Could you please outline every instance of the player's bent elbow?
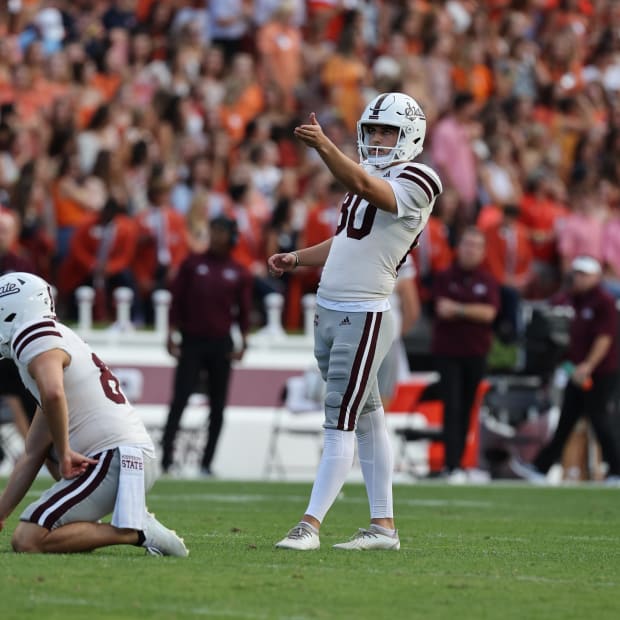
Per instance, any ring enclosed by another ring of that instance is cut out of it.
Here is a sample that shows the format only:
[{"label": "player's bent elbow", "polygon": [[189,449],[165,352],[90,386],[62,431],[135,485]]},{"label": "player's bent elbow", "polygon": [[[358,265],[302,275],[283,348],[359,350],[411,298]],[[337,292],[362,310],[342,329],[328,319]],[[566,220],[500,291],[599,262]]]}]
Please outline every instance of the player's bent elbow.
[{"label": "player's bent elbow", "polygon": [[49,415],[50,412],[62,407],[66,399],[63,388],[50,387],[50,388],[41,394],[41,405],[44,412]]}]

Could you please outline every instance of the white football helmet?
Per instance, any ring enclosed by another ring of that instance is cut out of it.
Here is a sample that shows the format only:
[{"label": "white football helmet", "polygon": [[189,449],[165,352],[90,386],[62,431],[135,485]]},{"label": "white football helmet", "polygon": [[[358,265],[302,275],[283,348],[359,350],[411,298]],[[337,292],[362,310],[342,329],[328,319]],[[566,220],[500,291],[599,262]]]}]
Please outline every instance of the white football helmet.
[{"label": "white football helmet", "polygon": [[55,306],[50,285],[43,279],[33,274],[22,272],[11,272],[0,277],[0,358],[11,357],[10,344],[13,336],[21,325],[37,319],[51,318],[56,320]]},{"label": "white football helmet", "polygon": [[[373,99],[367,106],[357,124],[358,142],[358,149],[361,163],[368,163],[380,168],[399,162],[410,161],[422,152],[426,129],[426,119],[424,113],[418,103],[411,97],[402,93],[395,92],[381,94]],[[396,127],[399,131],[396,144],[393,148],[381,147],[373,147],[369,145],[369,134],[364,128],[368,125],[386,125]]]}]

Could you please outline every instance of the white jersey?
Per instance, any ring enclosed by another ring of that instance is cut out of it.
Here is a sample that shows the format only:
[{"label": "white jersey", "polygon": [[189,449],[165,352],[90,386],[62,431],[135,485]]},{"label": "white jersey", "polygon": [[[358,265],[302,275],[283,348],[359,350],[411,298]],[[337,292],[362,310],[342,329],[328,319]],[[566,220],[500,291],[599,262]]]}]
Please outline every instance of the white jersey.
[{"label": "white jersey", "polygon": [[61,349],[70,356],[70,363],[64,370],[64,386],[68,408],[69,443],[72,449],[86,455],[90,455],[121,446],[141,447],[147,454],[154,456],[154,445],[141,419],[123,393],[118,380],[105,364],[77,334],[67,327],[51,319],[40,319],[23,325],[14,336],[11,343],[11,353],[24,383],[40,405],[40,395],[36,383],[28,371],[28,365],[39,354],[54,349]]},{"label": "white jersey", "polygon": [[392,186],[397,204],[397,214],[378,209],[359,196],[347,193],[342,204],[339,222],[322,274],[318,290],[318,302],[334,309],[336,305],[349,302],[376,309],[378,302],[385,302],[393,291],[398,269],[425,226],[437,198],[442,190],[441,180],[433,169],[423,164],[408,162],[381,169],[365,164],[364,169],[371,175],[383,178]]}]

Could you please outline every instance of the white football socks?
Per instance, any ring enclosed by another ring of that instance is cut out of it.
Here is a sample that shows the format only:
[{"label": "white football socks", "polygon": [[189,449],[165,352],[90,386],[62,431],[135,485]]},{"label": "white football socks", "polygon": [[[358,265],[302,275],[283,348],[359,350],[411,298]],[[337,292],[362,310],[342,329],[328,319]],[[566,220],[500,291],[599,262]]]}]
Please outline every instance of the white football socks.
[{"label": "white football socks", "polygon": [[336,499],[351,469],[353,463],[355,438],[353,433],[329,428],[324,430],[324,446],[323,451],[306,513],[314,517],[321,522]]},{"label": "white football socks", "polygon": [[371,518],[393,518],[392,480],[393,468],[393,461],[392,448],[385,424],[384,409],[380,408],[367,414],[360,415],[357,422],[356,433],[358,445],[358,455],[369,500]]}]

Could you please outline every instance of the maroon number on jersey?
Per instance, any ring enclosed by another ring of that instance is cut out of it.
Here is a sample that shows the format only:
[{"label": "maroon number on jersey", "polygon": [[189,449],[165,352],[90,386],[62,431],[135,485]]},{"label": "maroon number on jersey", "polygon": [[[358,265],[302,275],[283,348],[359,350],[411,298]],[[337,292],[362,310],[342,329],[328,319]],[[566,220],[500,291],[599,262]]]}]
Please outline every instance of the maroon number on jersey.
[{"label": "maroon number on jersey", "polygon": [[94,353],[92,353],[92,359],[94,363],[100,370],[100,382],[107,398],[118,404],[123,404],[127,402],[125,397],[121,390],[119,381],[104,362]]}]

